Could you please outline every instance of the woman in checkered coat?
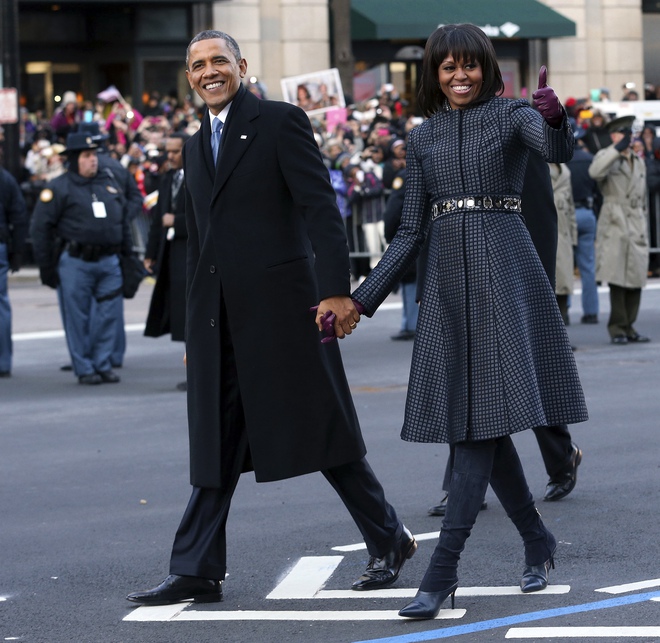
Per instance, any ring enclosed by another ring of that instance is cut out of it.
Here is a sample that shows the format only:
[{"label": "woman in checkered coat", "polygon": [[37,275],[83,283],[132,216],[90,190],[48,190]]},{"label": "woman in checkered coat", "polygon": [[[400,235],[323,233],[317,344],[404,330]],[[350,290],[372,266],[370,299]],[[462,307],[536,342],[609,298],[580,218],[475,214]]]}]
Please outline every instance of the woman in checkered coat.
[{"label": "woman in checkered coat", "polygon": [[436,30],[426,44],[419,98],[428,120],[410,132],[407,159],[408,177],[401,226],[379,264],[352,297],[371,316],[415,259],[428,236],[429,253],[412,362],[402,439],[417,442],[444,442],[455,446],[455,459],[447,508],[439,541],[416,598],[399,612],[404,617],[433,618],[458,585],[457,563],[490,483],[524,541],[526,567],[520,584],[523,593],[545,589],[557,542],[540,519],[510,435],[532,427],[578,423],[588,417],[573,355],[553,291],[521,217],[520,197],[529,149],[537,150],[548,162],[563,163],[571,159],[574,140],[565,113],[552,89],[546,85],[544,67],[534,96],[538,112],[525,101],[500,98],[504,86],[490,39],[474,25],[447,25]]}]

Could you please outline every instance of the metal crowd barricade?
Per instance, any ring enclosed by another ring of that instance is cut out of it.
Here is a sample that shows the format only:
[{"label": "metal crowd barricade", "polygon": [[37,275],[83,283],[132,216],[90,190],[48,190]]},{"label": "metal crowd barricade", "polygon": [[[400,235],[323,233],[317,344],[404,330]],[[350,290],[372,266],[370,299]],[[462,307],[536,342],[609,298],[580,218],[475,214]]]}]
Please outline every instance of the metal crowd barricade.
[{"label": "metal crowd barricade", "polygon": [[[351,262],[351,271],[354,277],[359,276],[359,272],[365,272],[365,270],[360,270],[358,260],[361,259],[366,262],[382,257],[383,251],[376,253],[372,253],[367,246],[366,242],[362,229],[362,224],[359,204],[355,202],[352,206],[352,216],[346,220],[346,231],[348,239],[349,249],[349,255]],[[392,190],[385,189],[381,198],[382,210],[384,213],[387,199]]]}]

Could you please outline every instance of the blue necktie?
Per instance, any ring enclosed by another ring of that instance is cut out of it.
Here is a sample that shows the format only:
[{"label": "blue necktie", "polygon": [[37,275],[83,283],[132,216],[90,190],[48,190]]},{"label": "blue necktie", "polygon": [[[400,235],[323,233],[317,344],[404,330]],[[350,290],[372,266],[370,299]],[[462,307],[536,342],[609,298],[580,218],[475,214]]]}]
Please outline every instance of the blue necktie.
[{"label": "blue necktie", "polygon": [[219,153],[221,135],[223,127],[223,122],[219,118],[215,118],[212,125],[213,129],[211,139],[211,143],[213,154],[214,162],[217,166],[218,151]]}]

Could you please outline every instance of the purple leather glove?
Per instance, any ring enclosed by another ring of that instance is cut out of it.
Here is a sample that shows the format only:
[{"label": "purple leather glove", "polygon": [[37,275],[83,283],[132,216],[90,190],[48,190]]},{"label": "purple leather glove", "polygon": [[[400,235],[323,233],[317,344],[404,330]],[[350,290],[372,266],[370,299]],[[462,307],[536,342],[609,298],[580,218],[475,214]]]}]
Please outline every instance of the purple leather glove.
[{"label": "purple leather glove", "polygon": [[556,128],[560,126],[563,120],[564,112],[560,102],[553,89],[547,85],[547,68],[542,66],[539,73],[539,83],[538,88],[532,95],[535,107],[551,127]]},{"label": "purple leather glove", "polygon": [[[336,336],[334,328],[334,322],[336,318],[336,315],[330,311],[326,311],[321,318],[321,323],[323,330],[327,336],[321,339],[321,343],[328,343],[334,340],[336,340]],[[310,312],[316,312],[318,309],[318,305],[310,308]]]},{"label": "purple leather glove", "polygon": [[[334,327],[334,323],[336,319],[336,315],[330,311],[326,311],[320,320],[324,332],[327,335],[321,339],[321,343],[328,343],[336,339],[336,335]],[[360,315],[364,314],[365,310],[364,306],[358,300],[353,300],[353,304]],[[318,309],[318,305],[310,308],[310,312],[316,312]]]},{"label": "purple leather glove", "polygon": [[366,314],[365,313],[365,309],[363,305],[358,301],[354,299],[353,298],[353,303],[356,309],[360,315]]}]

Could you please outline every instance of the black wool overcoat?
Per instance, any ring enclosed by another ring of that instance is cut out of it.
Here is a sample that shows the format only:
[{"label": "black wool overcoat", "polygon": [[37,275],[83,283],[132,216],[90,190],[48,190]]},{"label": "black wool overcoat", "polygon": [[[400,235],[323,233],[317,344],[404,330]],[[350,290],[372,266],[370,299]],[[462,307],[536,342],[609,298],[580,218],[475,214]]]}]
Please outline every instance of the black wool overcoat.
[{"label": "black wool overcoat", "polygon": [[[231,334],[253,468],[258,482],[276,480],[337,466],[364,457],[365,449],[336,341],[323,345],[310,308],[327,296],[350,294],[348,249],[342,220],[336,205],[336,197],[314,138],[308,117],[301,109],[283,102],[261,101],[241,87],[234,99],[222,133],[221,149],[216,170],[211,157],[209,117],[205,113],[200,131],[187,142],[184,151],[187,202],[186,213],[188,233],[186,338],[191,479],[193,486],[219,487],[221,435],[225,429],[221,412],[221,338],[227,323]],[[221,323],[221,301],[226,309],[226,322]]]},{"label": "black wool overcoat", "polygon": [[[173,200],[172,195],[173,171],[169,171],[161,178],[158,201],[152,212],[152,219],[146,255],[156,261],[157,278],[153,292],[144,332],[145,336],[156,337],[170,333],[173,341],[185,341],[186,271],[186,259],[187,231],[185,217],[185,188],[182,184]],[[172,239],[167,239],[169,228],[162,227],[162,216],[167,213],[175,214]]]}]

